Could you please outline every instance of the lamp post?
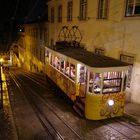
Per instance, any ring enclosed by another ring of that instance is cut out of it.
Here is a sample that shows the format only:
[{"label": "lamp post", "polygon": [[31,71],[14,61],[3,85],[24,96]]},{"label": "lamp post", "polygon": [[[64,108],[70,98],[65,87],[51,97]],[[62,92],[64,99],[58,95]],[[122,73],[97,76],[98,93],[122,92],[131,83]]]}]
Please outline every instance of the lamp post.
[{"label": "lamp post", "polygon": [[1,57],[0,62],[0,84],[1,96],[0,108],[3,108],[3,94],[2,81],[2,63],[3,59]]}]

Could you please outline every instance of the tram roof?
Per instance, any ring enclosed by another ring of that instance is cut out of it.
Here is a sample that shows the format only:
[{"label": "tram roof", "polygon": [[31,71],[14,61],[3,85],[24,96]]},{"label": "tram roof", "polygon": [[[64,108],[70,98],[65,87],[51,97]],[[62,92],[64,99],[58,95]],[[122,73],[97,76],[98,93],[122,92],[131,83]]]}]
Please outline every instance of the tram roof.
[{"label": "tram roof", "polygon": [[89,66],[94,67],[113,67],[128,66],[128,64],[119,60],[109,57],[103,55],[99,55],[92,52],[86,51],[88,50],[81,48],[83,47],[70,47],[72,46],[68,47],[69,46],[65,47],[62,47],[57,49],[57,47],[56,45],[55,51],[67,56],[77,60]]}]

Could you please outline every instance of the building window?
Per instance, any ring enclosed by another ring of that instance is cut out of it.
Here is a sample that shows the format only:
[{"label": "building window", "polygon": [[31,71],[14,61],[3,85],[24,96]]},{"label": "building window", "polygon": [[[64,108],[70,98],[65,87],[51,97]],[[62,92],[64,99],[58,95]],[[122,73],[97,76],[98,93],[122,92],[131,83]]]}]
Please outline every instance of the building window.
[{"label": "building window", "polygon": [[122,79],[122,72],[107,72],[103,73],[103,93],[109,93],[120,92],[121,91]]},{"label": "building window", "polygon": [[73,2],[71,1],[69,1],[67,5],[67,21],[72,21],[72,13],[73,7],[72,9],[73,5]]},{"label": "building window", "polygon": [[108,0],[99,0],[98,7],[98,19],[107,19],[108,15]]},{"label": "building window", "polygon": [[82,20],[86,20],[87,16],[87,0],[80,0],[80,15],[79,19]]},{"label": "building window", "polygon": [[104,49],[96,48],[95,49],[95,54],[104,55],[104,51],[105,53]]},{"label": "building window", "polygon": [[52,7],[51,10],[51,23],[54,23],[54,7]]},{"label": "building window", "polygon": [[134,61],[134,57],[132,56],[121,54],[120,55],[120,60],[129,64],[130,64],[128,70],[128,76],[126,85],[129,89],[130,88],[130,84],[131,80],[132,72]]},{"label": "building window", "polygon": [[62,5],[59,5],[58,8],[58,22],[62,22]]},{"label": "building window", "polygon": [[127,0],[126,3],[126,16],[140,16],[140,0]]}]

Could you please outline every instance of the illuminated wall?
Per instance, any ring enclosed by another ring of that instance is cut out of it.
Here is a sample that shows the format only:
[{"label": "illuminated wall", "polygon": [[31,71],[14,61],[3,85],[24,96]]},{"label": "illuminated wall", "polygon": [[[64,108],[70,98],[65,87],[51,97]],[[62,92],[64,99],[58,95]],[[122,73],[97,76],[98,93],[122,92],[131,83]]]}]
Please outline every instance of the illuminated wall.
[{"label": "illuminated wall", "polygon": [[44,53],[45,49],[45,42],[46,30],[47,26],[46,23],[33,23],[31,24],[25,24],[25,38],[24,36],[25,40],[25,45],[24,49],[25,48],[24,54],[25,62],[24,60],[25,64],[25,67],[26,69],[31,71],[34,72],[40,72],[44,71],[45,51]]}]

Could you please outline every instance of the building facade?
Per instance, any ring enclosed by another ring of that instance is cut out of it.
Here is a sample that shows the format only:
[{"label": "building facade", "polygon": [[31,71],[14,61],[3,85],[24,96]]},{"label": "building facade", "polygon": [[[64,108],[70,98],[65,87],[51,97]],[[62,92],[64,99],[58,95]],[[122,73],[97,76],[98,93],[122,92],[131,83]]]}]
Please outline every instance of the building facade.
[{"label": "building facade", "polygon": [[18,47],[18,58],[15,58],[15,54],[13,52],[13,60],[15,64],[16,65],[30,71],[35,72],[42,72],[44,71],[45,61],[45,47],[47,43],[47,23],[43,22],[37,22],[33,23],[29,23],[24,25],[24,33],[21,34],[25,34],[21,36],[20,34],[22,33],[19,33],[19,38],[17,43],[16,44]]},{"label": "building facade", "polygon": [[[127,84],[127,88],[126,101],[136,102],[140,104],[140,85],[139,87],[140,81],[140,57],[139,52],[140,48],[139,44],[140,28],[139,29],[140,21],[140,1],[136,0],[93,0],[51,0],[47,2],[48,6],[49,23],[48,24],[48,45],[55,45],[56,42],[62,40],[66,41],[72,38],[80,42],[81,46],[85,47],[89,51],[114,58],[119,59],[130,64],[129,70],[129,74]],[[74,27],[78,29],[69,34]],[[63,34],[61,32],[64,28],[68,30],[63,30]]]}]

